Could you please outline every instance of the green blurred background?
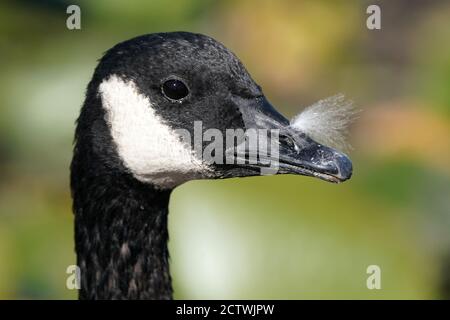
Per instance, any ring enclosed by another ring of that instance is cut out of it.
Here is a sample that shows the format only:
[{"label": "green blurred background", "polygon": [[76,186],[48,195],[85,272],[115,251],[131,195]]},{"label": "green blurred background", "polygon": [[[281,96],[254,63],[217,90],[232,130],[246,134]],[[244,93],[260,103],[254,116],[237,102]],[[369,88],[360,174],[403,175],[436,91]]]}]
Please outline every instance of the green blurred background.
[{"label": "green blurred background", "polygon": [[[170,205],[171,263],[176,298],[362,298],[367,299],[450,298],[450,3],[446,1],[269,1],[215,0],[67,1],[47,0],[43,1],[1,1],[0,9],[0,298],[55,299],[76,298],[77,293],[66,289],[66,267],[75,263],[70,192],[68,179],[75,119],[82,103],[85,88],[102,53],[118,42],[145,33],[182,30],[204,33],[222,42],[238,55],[269,98],[289,118],[320,98],[342,92],[363,110],[351,131],[352,156],[355,176],[343,185],[335,185],[305,177],[289,176],[190,182],[174,190]],[[366,7],[373,3],[381,5],[382,30],[369,31],[366,27]],[[66,6],[75,3],[81,6],[82,30],[66,29]],[[382,269],[382,290],[368,290],[366,286],[366,268],[374,263]]]}]

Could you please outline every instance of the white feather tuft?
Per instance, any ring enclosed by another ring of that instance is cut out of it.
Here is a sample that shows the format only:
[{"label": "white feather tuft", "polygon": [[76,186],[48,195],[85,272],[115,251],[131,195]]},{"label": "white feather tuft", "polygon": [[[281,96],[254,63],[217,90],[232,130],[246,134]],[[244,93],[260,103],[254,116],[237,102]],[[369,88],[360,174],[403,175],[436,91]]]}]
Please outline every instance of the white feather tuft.
[{"label": "white feather tuft", "polygon": [[355,117],[358,112],[353,105],[352,101],[346,100],[343,94],[338,94],[319,101],[306,108],[291,120],[291,127],[305,133],[313,139],[325,145],[344,151],[351,149],[351,146],[347,143],[348,127]]}]

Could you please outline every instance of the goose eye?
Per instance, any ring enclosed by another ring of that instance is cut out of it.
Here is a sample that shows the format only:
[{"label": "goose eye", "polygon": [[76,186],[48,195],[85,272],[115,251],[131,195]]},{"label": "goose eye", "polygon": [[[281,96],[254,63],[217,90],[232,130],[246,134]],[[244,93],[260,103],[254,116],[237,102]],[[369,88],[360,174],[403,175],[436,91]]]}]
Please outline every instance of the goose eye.
[{"label": "goose eye", "polygon": [[172,100],[179,100],[185,97],[189,94],[189,91],[187,87],[181,80],[175,79],[172,79],[165,81],[162,86],[162,91],[164,95],[168,98]]}]

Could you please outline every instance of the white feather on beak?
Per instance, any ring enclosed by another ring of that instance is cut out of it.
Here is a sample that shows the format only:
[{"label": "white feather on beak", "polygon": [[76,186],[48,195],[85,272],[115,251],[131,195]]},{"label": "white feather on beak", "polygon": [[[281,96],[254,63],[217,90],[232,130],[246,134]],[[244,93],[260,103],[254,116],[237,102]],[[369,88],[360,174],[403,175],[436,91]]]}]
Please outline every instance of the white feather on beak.
[{"label": "white feather on beak", "polygon": [[348,131],[349,125],[354,121],[359,110],[355,108],[352,101],[346,100],[343,94],[336,95],[323,99],[306,108],[292,119],[290,123],[291,127],[304,133],[316,141],[339,150],[344,151],[352,148],[347,141]]}]

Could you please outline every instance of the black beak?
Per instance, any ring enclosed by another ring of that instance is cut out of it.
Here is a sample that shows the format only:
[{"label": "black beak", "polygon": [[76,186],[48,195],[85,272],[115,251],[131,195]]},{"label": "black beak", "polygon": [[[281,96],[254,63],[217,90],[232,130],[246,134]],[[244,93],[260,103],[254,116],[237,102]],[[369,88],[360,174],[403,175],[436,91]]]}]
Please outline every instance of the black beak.
[{"label": "black beak", "polygon": [[[293,134],[280,137],[279,173],[290,173],[316,177],[326,181],[337,183],[347,180],[352,176],[352,164],[350,160],[346,155],[326,146],[320,144],[305,136],[299,138],[294,132]],[[297,147],[299,143],[303,147]],[[296,142],[300,139],[300,143]]]},{"label": "black beak", "polygon": [[[257,168],[261,169],[269,166],[276,169],[274,174],[295,174],[316,177],[323,180],[336,183],[342,182],[349,179],[352,174],[352,162],[345,154],[323,145],[313,140],[304,133],[292,128],[288,120],[274,109],[264,96],[254,99],[247,99],[239,97],[233,97],[234,102],[239,108],[242,114],[246,130],[251,129],[263,129],[264,134],[271,132],[272,136],[270,138],[272,151],[270,156],[265,155],[259,156],[257,162],[250,162],[244,163],[239,166],[242,169],[247,169],[254,173]],[[245,148],[241,148],[241,152],[233,151],[236,158],[243,158],[242,149],[246,155],[259,153],[259,150],[252,150],[252,144],[247,143]]]}]

